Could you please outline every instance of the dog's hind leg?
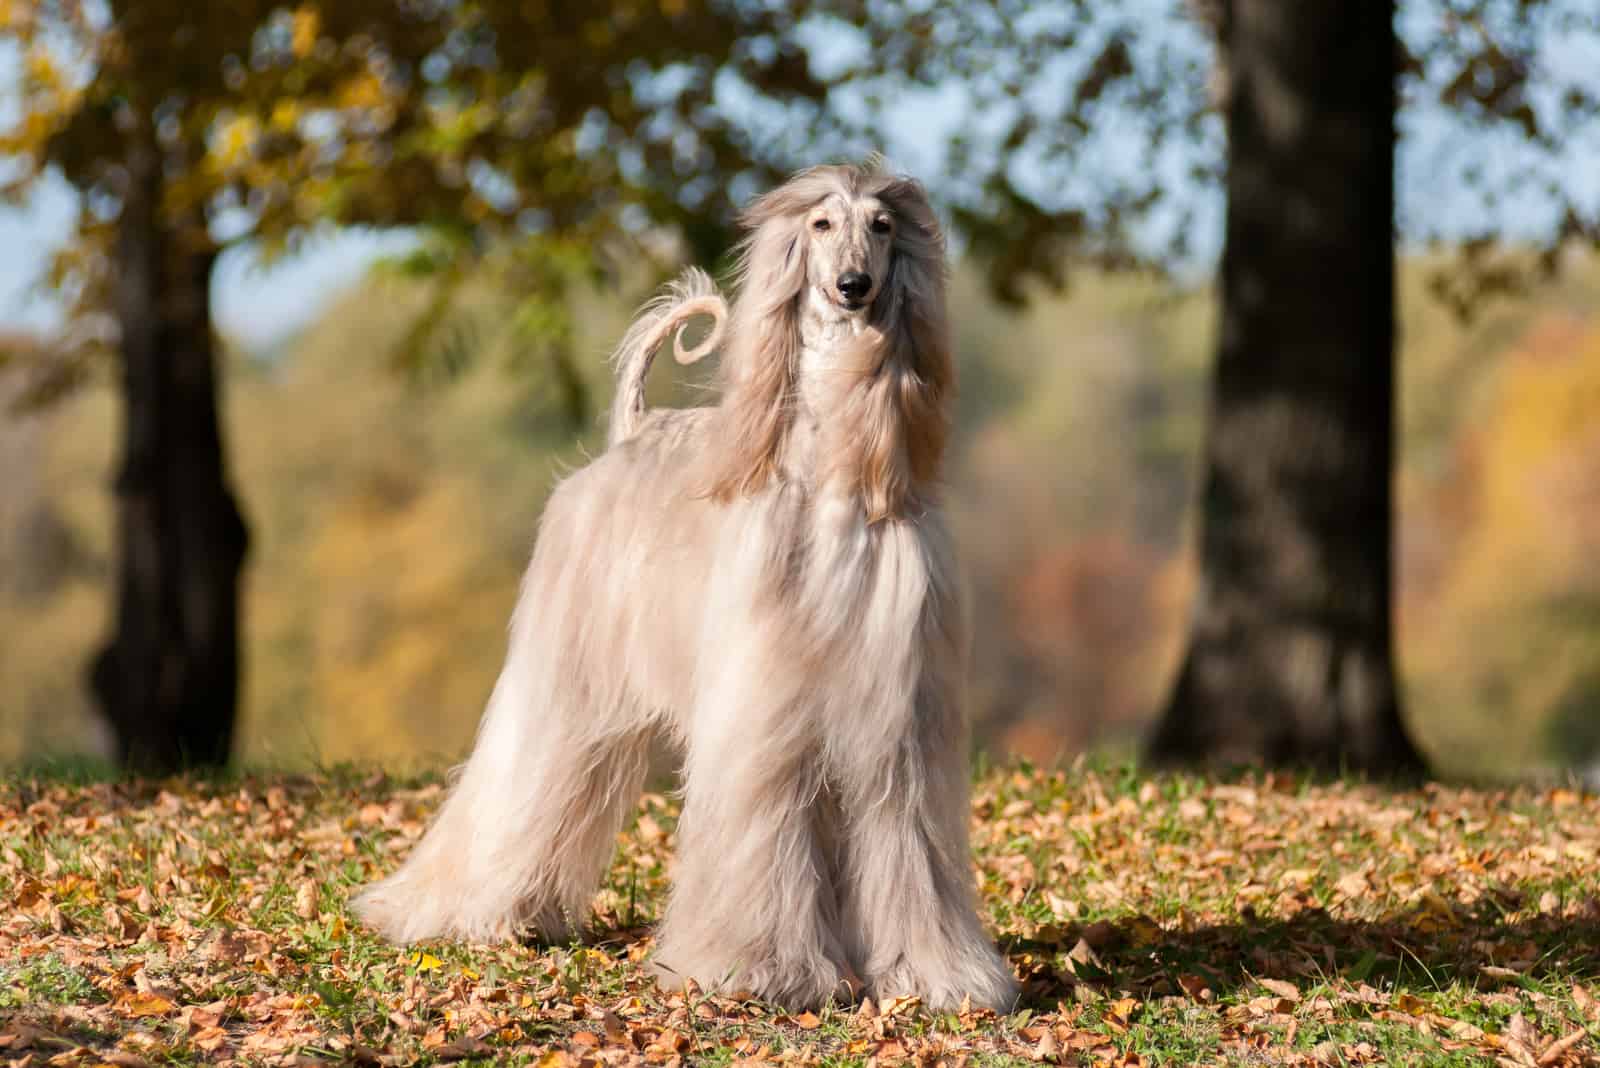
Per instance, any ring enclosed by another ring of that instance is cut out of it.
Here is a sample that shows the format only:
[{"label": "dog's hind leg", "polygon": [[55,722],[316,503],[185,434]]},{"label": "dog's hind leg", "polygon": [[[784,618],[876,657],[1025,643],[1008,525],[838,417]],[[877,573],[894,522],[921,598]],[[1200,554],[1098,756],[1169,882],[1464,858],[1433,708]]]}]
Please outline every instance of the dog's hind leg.
[{"label": "dog's hind leg", "polygon": [[430,829],[397,872],[357,897],[354,908],[364,921],[395,942],[411,942],[440,936],[487,942],[525,934],[552,942],[569,938],[586,920],[590,899],[615,849],[615,835],[627,810],[637,799],[647,765],[649,732],[642,730],[576,739],[552,722],[551,711],[516,702],[515,719],[508,701],[491,709],[473,754]]},{"label": "dog's hind leg", "polygon": [[616,670],[586,669],[594,661],[583,652],[587,608],[572,584],[582,581],[541,543],[529,572],[513,623],[507,660],[493,692],[473,752],[430,829],[397,872],[357,897],[354,908],[364,921],[394,941],[409,942],[437,936],[491,941],[526,933],[551,941],[566,938],[586,919],[591,896],[613,854],[616,830],[638,796],[647,765],[652,718],[626,701]]}]

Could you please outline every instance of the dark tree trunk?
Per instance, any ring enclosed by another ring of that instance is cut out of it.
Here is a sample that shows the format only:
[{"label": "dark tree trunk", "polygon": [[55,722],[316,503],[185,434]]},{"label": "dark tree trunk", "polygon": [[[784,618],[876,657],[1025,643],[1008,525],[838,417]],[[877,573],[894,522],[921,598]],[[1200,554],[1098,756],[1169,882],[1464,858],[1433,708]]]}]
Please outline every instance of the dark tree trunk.
[{"label": "dark tree trunk", "polygon": [[162,174],[157,150],[148,143],[130,150],[127,185],[115,248],[116,306],[120,329],[124,416],[122,464],[115,483],[119,564],[115,632],[91,669],[93,689],[118,739],[123,761],[130,769],[158,774],[191,765],[221,765],[229,759],[238,703],[240,573],[248,542],[245,524],[228,484],[218,409],[216,372],[208,286],[216,253],[198,217],[185,228],[166,225],[161,213]]},{"label": "dark tree trunk", "polygon": [[1205,461],[1200,544],[1201,590],[1185,661],[1149,752],[1159,762],[1296,765],[1405,775],[1423,765],[1401,722],[1392,655],[1391,604],[1391,471],[1394,449],[1394,281],[1393,192],[1396,45],[1392,1],[1227,0],[1220,23],[1228,70],[1228,213],[1222,266],[1220,343]]}]

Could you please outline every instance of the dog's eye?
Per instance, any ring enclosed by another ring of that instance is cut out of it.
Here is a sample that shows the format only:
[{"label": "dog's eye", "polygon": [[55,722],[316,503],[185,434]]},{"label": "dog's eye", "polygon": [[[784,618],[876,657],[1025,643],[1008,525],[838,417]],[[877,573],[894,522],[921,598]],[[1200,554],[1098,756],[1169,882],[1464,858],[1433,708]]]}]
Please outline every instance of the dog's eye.
[{"label": "dog's eye", "polygon": [[831,225],[828,219],[824,218],[818,218],[812,224],[813,229],[818,232],[828,231]]},{"label": "dog's eye", "polygon": [[885,217],[880,217],[873,220],[869,227],[873,233],[886,234],[890,232],[892,228],[892,224],[889,218]]}]

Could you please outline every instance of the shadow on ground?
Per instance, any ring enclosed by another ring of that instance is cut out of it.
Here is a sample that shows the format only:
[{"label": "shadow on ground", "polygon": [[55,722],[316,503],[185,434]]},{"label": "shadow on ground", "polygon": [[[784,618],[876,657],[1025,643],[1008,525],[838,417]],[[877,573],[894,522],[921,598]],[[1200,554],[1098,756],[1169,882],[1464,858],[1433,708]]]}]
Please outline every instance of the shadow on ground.
[{"label": "shadow on ground", "polygon": [[1289,918],[1254,918],[1247,912],[1239,923],[1166,930],[1142,918],[1046,931],[1043,937],[1002,940],[1001,945],[1023,978],[1023,1006],[1040,1010],[1074,996],[1077,987],[1124,990],[1141,999],[1209,990],[1219,998],[1267,979],[1285,980],[1299,987],[1336,981],[1437,991],[1459,984],[1475,988],[1536,985],[1546,981],[1589,981],[1600,978],[1600,902],[1587,902],[1583,919],[1555,914],[1511,919],[1525,903],[1507,891],[1464,909],[1443,902],[1366,922],[1337,919],[1321,908],[1308,908]]}]

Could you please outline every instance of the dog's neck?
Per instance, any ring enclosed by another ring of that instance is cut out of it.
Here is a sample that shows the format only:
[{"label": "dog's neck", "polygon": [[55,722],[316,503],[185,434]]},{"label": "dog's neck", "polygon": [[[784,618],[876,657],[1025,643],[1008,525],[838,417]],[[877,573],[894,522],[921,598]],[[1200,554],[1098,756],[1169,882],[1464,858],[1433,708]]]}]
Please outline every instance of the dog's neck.
[{"label": "dog's neck", "polygon": [[830,403],[837,400],[837,377],[841,372],[840,355],[868,327],[867,311],[849,312],[834,303],[814,286],[808,286],[802,299],[798,324],[801,344],[798,359],[796,409],[786,444],[784,465],[791,476],[809,482],[817,469],[818,446]]}]

